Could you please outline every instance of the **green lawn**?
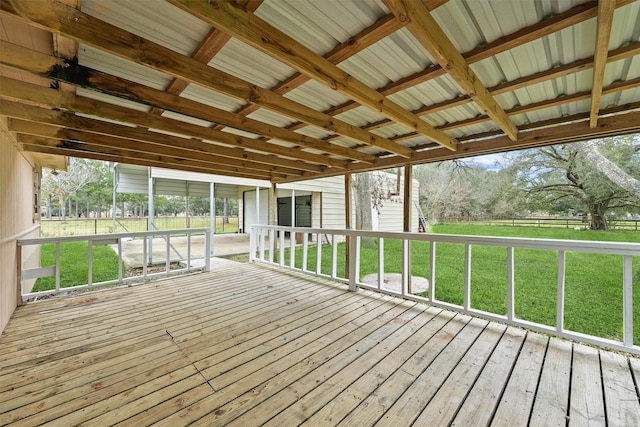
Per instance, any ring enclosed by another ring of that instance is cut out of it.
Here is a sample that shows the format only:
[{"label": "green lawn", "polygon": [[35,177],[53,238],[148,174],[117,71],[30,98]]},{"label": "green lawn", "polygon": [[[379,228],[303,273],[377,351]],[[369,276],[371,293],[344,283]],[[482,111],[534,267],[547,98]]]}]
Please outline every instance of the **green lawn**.
[{"label": "green lawn", "polygon": [[[576,253],[566,253],[565,305],[565,328],[576,331],[609,338],[621,338],[622,331],[622,256]],[[515,311],[519,318],[552,326],[556,325],[557,253],[550,251],[515,249]],[[472,250],[472,281],[471,285],[472,307],[498,314],[506,314],[506,292],[507,286],[506,249],[497,247],[474,246]],[[481,226],[470,224],[440,225],[433,227],[434,233],[540,238],[634,242],[640,241],[640,232],[598,232],[594,231],[519,227]],[[436,299],[462,305],[464,292],[464,246],[459,244],[441,244],[437,244],[436,259]],[[429,244],[424,242],[411,242],[412,275],[429,278]],[[385,272],[400,273],[402,260],[400,240],[384,240]],[[640,344],[640,256],[633,259],[634,285],[634,328],[635,342]],[[361,248],[360,277],[376,272],[378,255],[375,242]],[[325,245],[322,250],[322,272],[328,275],[331,271],[331,248]],[[338,246],[338,276],[344,277],[344,243]],[[312,246],[309,250],[307,268],[315,272],[316,248]],[[296,266],[301,267],[301,249],[296,250]],[[287,250],[285,257],[287,264],[290,257]]]},{"label": "green lawn", "polygon": [[[88,274],[88,242],[65,242],[60,244],[60,288],[83,285],[87,284]],[[93,283],[118,279],[118,258],[114,251],[106,245],[98,245],[93,247],[93,258],[92,271]],[[50,266],[55,265],[55,244],[46,244],[41,246],[41,266]],[[55,277],[39,278],[33,288],[33,292],[55,289]]]}]

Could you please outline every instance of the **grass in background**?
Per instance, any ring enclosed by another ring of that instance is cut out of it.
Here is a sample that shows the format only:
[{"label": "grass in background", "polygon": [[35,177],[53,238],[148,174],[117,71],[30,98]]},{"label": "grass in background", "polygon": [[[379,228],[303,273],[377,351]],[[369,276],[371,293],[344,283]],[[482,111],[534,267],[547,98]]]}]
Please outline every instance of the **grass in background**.
[{"label": "grass in background", "polygon": [[[578,332],[616,339],[622,338],[622,256],[570,252],[566,254],[565,301],[565,328]],[[515,313],[518,318],[552,326],[556,325],[557,279],[557,253],[553,251],[524,249],[515,249]],[[507,291],[506,248],[476,245],[472,247],[472,265],[471,304],[473,308],[503,315],[507,312]],[[640,242],[640,232],[608,232],[520,227],[482,226],[470,224],[440,224],[433,227],[433,232],[441,234],[453,234],[537,238],[631,242]],[[464,244],[438,243],[436,253],[436,299],[462,306],[464,299]],[[411,242],[412,275],[429,278],[429,244],[425,242]],[[402,272],[402,248],[400,240],[386,239],[384,243],[385,273],[398,273]],[[633,258],[634,307],[634,326],[635,344],[640,343],[640,257]],[[377,272],[378,249],[376,241],[361,247],[360,278]],[[322,249],[322,273],[331,275],[331,247],[326,245]],[[339,244],[337,254],[337,276],[344,277],[345,244]],[[316,247],[309,247],[307,270],[316,271]],[[296,267],[301,268],[302,248],[297,248],[295,255]],[[289,248],[285,252],[285,264],[289,263]]]},{"label": "grass in background", "polygon": [[[84,285],[88,283],[88,242],[66,242],[60,244],[60,288]],[[105,245],[98,245],[93,247],[93,260],[92,269],[93,283],[118,279],[118,257],[111,248]],[[55,244],[46,244],[41,246],[41,266],[50,266],[55,265]],[[55,277],[38,278],[32,292],[55,289]]]}]

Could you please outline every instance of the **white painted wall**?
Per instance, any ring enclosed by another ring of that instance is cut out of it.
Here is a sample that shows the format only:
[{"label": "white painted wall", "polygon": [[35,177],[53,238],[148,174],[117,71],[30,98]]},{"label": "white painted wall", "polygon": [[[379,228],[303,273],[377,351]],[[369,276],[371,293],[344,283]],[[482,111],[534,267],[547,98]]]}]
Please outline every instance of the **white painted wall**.
[{"label": "white painted wall", "polygon": [[[39,215],[34,215],[34,169],[40,172],[40,167],[30,160],[27,155],[17,150],[16,145],[6,127],[5,119],[0,120],[0,334],[3,330],[17,306],[18,297],[17,284],[17,251],[16,240],[20,238],[35,238],[40,236],[39,224],[40,220]],[[30,246],[23,250],[23,265],[27,267],[38,267],[40,251],[38,246]],[[33,281],[25,285],[25,292],[30,291]]]}]

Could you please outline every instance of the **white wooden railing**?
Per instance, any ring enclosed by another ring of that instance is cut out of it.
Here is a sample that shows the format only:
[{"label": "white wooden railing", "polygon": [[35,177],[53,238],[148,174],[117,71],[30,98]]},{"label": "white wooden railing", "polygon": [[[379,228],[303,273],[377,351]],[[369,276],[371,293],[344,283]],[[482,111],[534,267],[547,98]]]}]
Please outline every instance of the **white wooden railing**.
[{"label": "white wooden railing", "polygon": [[[609,348],[640,354],[640,343],[633,340],[633,257],[640,257],[640,243],[632,243],[497,237],[430,234],[377,232],[349,230],[301,228],[253,225],[250,242],[250,261],[262,262],[346,283],[352,291],[363,288],[398,296],[509,324]],[[622,289],[622,325],[623,336],[621,341],[599,337],[565,329],[565,261],[567,252],[593,253],[615,255],[621,257],[622,279],[620,285]],[[518,318],[515,313],[515,249],[533,249],[557,252],[556,311],[556,325],[551,326]],[[474,245],[504,247],[506,252],[506,315],[487,312],[473,308],[471,303],[472,249]],[[459,244],[464,246],[464,301],[462,305],[436,299],[436,250],[439,243]],[[411,294],[411,264],[419,261],[410,257],[410,242],[428,242],[429,284],[427,297]],[[399,292],[384,288],[384,241],[393,239],[401,241],[402,253],[402,286]],[[377,238],[378,268],[377,286],[368,285],[360,281],[360,243],[362,238]],[[348,241],[349,250],[344,275],[337,275],[339,243]],[[331,251],[330,274],[323,273],[321,251]],[[312,272],[307,267],[310,246],[317,246],[315,268]],[[296,237],[301,235],[301,260],[296,267]],[[289,242],[285,245],[285,232],[290,235]],[[285,249],[288,249],[288,259],[285,259]],[[317,242],[325,243],[318,246]]]},{"label": "white wooden railing", "polygon": [[[22,301],[43,295],[53,294],[113,284],[121,284],[183,273],[210,270],[210,257],[204,254],[210,254],[212,246],[210,228],[194,228],[192,229],[118,233],[103,235],[93,235],[23,239],[17,240],[17,262],[19,273],[17,286]],[[67,286],[61,281],[60,246],[67,242],[88,242],[88,271],[86,284],[74,286]],[[118,265],[117,278],[111,280],[93,283],[93,247],[97,245],[113,245],[118,259]],[[23,265],[22,248],[32,245],[42,245],[45,244],[55,244],[55,265],[32,268],[27,268]],[[123,277],[123,241],[142,238],[142,274]],[[23,292],[23,282],[43,277],[55,277],[55,288],[50,290],[35,292]],[[158,245],[163,245],[164,270],[156,272],[148,272],[148,266],[153,243],[157,250]],[[192,251],[191,237],[204,235],[204,250],[195,257]],[[172,242],[172,238],[180,237],[186,239],[185,253],[177,254]],[[171,268],[171,264],[177,261],[183,262],[184,268]],[[204,259],[200,264],[194,267],[193,262],[198,259]]]}]

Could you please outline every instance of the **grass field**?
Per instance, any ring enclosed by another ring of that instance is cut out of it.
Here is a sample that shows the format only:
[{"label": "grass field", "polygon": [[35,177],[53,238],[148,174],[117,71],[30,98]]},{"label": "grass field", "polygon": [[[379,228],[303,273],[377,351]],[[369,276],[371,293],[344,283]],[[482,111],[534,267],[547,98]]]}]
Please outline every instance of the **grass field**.
[{"label": "grass field", "polygon": [[[87,284],[88,274],[88,242],[65,242],[60,244],[60,288]],[[118,278],[118,257],[112,249],[105,245],[94,245],[93,250],[92,278],[94,283],[111,280]],[[46,244],[41,246],[41,266],[48,266],[55,265],[55,244]],[[46,277],[37,279],[33,292],[55,289],[55,277]]]},{"label": "grass field", "polygon": [[[618,256],[580,253],[566,253],[565,306],[565,327],[575,331],[610,338],[620,339],[622,331],[622,258]],[[515,249],[515,311],[519,318],[552,326],[556,325],[557,253],[550,251]],[[502,248],[482,246],[474,246],[472,252],[472,281],[471,285],[472,307],[497,314],[506,314],[507,296],[506,250]],[[543,228],[484,226],[464,224],[439,224],[432,229],[433,233],[515,237],[640,242],[640,232],[602,232],[582,230]],[[464,246],[457,244],[438,244],[436,259],[436,298],[451,303],[462,305],[464,292]],[[412,275],[428,278],[430,274],[428,243],[411,242]],[[384,240],[385,272],[398,273],[402,271],[401,241],[397,240]],[[640,256],[633,259],[634,285],[634,332],[636,344],[640,342]],[[361,247],[360,277],[377,272],[377,243]],[[331,249],[324,246],[322,253],[322,273],[331,274]],[[345,249],[342,243],[338,249],[338,276],[344,277]],[[315,272],[316,248],[310,247],[307,268]],[[301,267],[302,252],[298,249],[296,255],[296,266]],[[286,251],[285,260],[289,259]]]}]

